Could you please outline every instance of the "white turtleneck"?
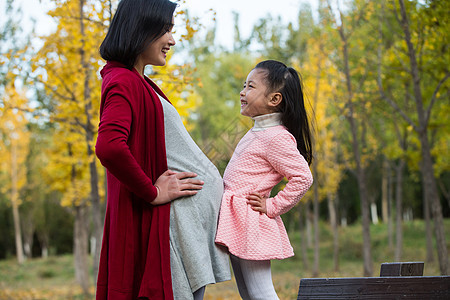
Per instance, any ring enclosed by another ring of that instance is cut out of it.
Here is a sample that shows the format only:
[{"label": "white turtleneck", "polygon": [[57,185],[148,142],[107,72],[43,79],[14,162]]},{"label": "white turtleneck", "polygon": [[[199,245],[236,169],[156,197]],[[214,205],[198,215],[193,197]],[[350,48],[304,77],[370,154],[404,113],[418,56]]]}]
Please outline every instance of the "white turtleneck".
[{"label": "white turtleneck", "polygon": [[257,116],[252,118],[255,122],[252,131],[261,131],[267,128],[273,127],[274,126],[281,125],[281,113],[277,112],[278,113],[274,113]]}]

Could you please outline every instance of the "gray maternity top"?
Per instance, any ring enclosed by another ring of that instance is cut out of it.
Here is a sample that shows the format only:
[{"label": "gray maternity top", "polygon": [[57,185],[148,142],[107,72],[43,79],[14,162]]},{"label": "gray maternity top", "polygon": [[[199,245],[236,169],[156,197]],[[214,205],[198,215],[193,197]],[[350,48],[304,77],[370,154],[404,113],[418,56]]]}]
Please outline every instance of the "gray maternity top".
[{"label": "gray maternity top", "polygon": [[172,280],[174,299],[186,300],[193,299],[192,293],[206,285],[231,279],[228,255],[223,247],[215,244],[215,238],[219,211],[223,190],[223,180],[217,169],[196,144],[187,131],[176,109],[168,102],[160,97],[164,112],[165,140],[168,169],[179,172],[188,171],[198,174],[197,178],[204,181],[203,188],[196,195],[177,199],[171,203],[170,220],[170,248]]}]

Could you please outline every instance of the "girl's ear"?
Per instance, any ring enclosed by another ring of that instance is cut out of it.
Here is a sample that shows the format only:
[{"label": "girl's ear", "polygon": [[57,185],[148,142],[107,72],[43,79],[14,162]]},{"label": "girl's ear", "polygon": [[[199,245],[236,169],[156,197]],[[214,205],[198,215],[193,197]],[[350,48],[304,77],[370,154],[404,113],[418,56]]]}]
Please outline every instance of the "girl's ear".
[{"label": "girl's ear", "polygon": [[280,104],[282,100],[282,96],[281,93],[277,92],[271,95],[271,98],[269,102],[269,106],[275,107],[279,105]]}]

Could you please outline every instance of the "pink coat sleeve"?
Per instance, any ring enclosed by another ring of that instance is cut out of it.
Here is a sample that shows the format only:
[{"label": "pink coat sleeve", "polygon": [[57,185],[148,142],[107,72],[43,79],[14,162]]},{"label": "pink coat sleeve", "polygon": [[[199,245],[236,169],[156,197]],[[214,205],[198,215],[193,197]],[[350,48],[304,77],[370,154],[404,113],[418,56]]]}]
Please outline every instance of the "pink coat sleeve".
[{"label": "pink coat sleeve", "polygon": [[114,176],[132,192],[148,202],[150,202],[155,199],[157,195],[157,191],[151,180],[145,173],[134,157],[127,143],[129,136],[133,120],[132,119],[133,112],[130,104],[126,98],[126,91],[123,91],[123,87],[116,87],[108,93],[102,107],[97,141],[96,144],[96,154],[100,161],[108,170]]},{"label": "pink coat sleeve", "polygon": [[275,170],[277,172],[286,178],[287,178],[288,182],[283,190],[281,190],[275,197],[266,199],[267,215],[272,218],[285,213],[298,203],[313,183],[313,178],[307,162],[298,150],[295,139],[288,131],[277,136],[271,141],[267,158],[269,162]]}]

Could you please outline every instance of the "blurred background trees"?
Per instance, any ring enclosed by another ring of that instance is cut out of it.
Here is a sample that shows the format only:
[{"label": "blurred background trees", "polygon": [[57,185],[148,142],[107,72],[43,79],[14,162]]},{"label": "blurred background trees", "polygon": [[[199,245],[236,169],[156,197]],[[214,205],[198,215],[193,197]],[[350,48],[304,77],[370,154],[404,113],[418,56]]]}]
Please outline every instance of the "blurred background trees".
[{"label": "blurred background trees", "polygon": [[[239,115],[239,94],[248,73],[259,60],[276,59],[294,67],[301,73],[314,130],[314,160],[311,166],[315,181],[303,204],[282,217],[290,232],[302,230],[302,246],[314,249],[314,260],[309,266],[315,276],[320,276],[320,222],[328,222],[332,233],[334,270],[339,270],[339,251],[344,247],[339,237],[339,227],[359,223],[363,234],[362,253],[362,272],[366,277],[374,274],[370,225],[379,222],[386,223],[390,248],[395,255],[392,260],[402,260],[402,223],[423,218],[427,242],[427,261],[432,261],[436,253],[441,275],[449,273],[447,232],[442,219],[450,217],[450,133],[449,112],[450,70],[448,1],[349,1],[344,4],[330,0],[320,0],[318,10],[313,12],[308,5],[301,6],[296,23],[285,23],[281,16],[267,16],[252,25],[252,35],[243,38],[238,25],[239,13],[234,14],[234,40],[231,50],[222,46],[214,24],[207,28],[180,5],[175,19],[180,39],[164,68],[147,68],[146,73],[160,85],[180,112],[188,129],[197,143],[222,173],[239,139],[252,125],[252,121]],[[105,202],[105,172],[94,155],[101,81],[99,71],[104,63],[98,55],[98,48],[117,4],[117,0],[78,0],[54,1],[54,9],[49,12],[57,24],[55,31],[39,38],[43,45],[34,48],[29,37],[20,36],[20,11],[8,0],[6,4],[0,37],[0,158],[0,260],[14,256],[21,264],[27,258],[74,252],[77,280],[87,295],[90,284],[88,274],[96,274]]]}]

